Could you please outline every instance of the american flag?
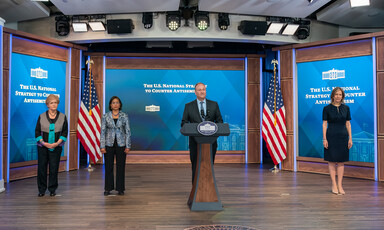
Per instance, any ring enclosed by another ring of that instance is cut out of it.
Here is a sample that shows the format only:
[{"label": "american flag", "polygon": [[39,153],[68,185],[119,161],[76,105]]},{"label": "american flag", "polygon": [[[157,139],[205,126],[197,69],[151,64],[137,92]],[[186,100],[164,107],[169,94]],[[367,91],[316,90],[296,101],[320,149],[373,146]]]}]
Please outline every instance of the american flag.
[{"label": "american flag", "polygon": [[262,135],[272,159],[275,165],[279,164],[283,160],[286,158],[286,136],[285,113],[285,108],[283,102],[280,85],[276,78],[276,73],[270,81],[267,97],[267,100],[264,104],[262,123]]},{"label": "american flag", "polygon": [[100,159],[102,155],[100,151],[100,129],[101,125],[100,112],[100,108],[93,79],[91,70],[89,73],[89,77],[86,78],[83,89],[77,129],[77,136],[83,146],[91,159],[95,163]]}]

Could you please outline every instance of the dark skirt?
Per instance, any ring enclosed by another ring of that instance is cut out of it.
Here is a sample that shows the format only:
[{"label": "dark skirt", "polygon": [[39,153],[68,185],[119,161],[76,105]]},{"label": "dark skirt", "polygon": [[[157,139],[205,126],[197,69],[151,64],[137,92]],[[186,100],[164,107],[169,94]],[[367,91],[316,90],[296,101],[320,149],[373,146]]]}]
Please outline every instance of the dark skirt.
[{"label": "dark skirt", "polygon": [[327,135],[328,146],[328,150],[324,148],[324,159],[325,161],[334,162],[344,162],[349,161],[349,155],[348,142],[349,138],[347,130],[345,125],[335,125],[329,124],[326,135]]}]

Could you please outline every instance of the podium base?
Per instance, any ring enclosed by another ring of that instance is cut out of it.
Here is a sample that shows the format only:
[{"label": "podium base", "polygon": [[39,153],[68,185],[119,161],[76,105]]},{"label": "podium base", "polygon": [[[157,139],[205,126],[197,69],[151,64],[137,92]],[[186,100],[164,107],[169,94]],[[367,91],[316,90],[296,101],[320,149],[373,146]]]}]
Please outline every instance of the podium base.
[{"label": "podium base", "polygon": [[189,205],[190,210],[193,211],[221,211],[223,210],[223,206],[222,206],[221,202],[191,202]]}]

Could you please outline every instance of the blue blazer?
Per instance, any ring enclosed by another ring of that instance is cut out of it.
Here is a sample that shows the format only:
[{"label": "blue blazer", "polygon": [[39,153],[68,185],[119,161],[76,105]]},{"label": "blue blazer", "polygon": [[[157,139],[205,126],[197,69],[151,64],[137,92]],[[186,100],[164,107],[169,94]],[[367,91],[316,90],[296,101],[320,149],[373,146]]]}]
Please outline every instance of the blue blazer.
[{"label": "blue blazer", "polygon": [[117,143],[119,147],[131,148],[131,134],[128,116],[125,112],[119,111],[119,117],[117,121],[116,126],[112,116],[112,112],[109,112],[103,115],[102,119],[101,128],[101,139],[100,148],[102,149],[106,147],[113,147],[114,142],[117,137]]}]

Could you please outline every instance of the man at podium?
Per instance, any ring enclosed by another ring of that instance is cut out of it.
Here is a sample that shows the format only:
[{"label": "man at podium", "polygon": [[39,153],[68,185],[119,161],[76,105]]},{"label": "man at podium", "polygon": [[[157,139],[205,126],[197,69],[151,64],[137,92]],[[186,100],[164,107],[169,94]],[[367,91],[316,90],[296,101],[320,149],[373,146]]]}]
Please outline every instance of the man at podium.
[{"label": "man at podium", "polygon": [[[200,82],[195,85],[195,94],[197,99],[190,102],[185,105],[181,125],[182,128],[185,123],[199,123],[205,121],[211,121],[215,123],[224,123],[217,102],[206,99],[206,85]],[[197,144],[193,137],[189,137],[189,142],[190,158],[192,165],[192,184],[194,180],[196,166],[197,162]],[[217,140],[212,145],[212,158],[214,163],[214,161],[217,148]]]}]

